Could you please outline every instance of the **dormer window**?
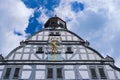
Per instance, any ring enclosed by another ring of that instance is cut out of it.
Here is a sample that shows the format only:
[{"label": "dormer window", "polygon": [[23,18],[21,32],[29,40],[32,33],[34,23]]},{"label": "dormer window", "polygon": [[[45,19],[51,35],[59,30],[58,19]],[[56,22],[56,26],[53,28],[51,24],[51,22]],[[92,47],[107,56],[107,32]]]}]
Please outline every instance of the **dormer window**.
[{"label": "dormer window", "polygon": [[66,53],[73,53],[72,49],[70,48],[72,47],[67,47]]},{"label": "dormer window", "polygon": [[38,53],[43,53],[43,47],[38,47],[37,51],[35,52]]}]

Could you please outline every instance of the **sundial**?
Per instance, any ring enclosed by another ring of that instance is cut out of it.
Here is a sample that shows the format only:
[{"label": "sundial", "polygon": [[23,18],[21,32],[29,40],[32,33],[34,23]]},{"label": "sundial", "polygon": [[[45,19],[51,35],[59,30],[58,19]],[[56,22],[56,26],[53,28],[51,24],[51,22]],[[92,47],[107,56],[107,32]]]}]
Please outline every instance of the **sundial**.
[{"label": "sundial", "polygon": [[62,59],[61,52],[60,38],[58,37],[51,37],[48,45],[48,60],[61,60]]}]

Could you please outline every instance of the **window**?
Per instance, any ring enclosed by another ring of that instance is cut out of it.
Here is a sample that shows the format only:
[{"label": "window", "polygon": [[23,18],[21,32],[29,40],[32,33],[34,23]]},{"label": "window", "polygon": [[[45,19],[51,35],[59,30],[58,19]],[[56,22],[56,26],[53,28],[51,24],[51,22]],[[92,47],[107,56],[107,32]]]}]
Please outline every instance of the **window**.
[{"label": "window", "polygon": [[16,79],[18,79],[19,75],[20,68],[16,68],[14,74],[13,78]]},{"label": "window", "polygon": [[55,79],[53,78],[58,79],[62,79],[63,78],[63,74],[62,69],[61,67],[52,66],[54,67],[47,68],[47,78],[50,79]]},{"label": "window", "polygon": [[67,47],[67,49],[66,53],[73,53],[73,50],[72,52],[71,47]]},{"label": "window", "polygon": [[60,33],[58,32],[50,32],[49,36],[60,36]]},{"label": "window", "polygon": [[43,48],[42,47],[38,47],[38,51],[37,49],[36,53],[43,53]]},{"label": "window", "polygon": [[53,78],[53,68],[48,68],[47,74],[47,78]]},{"label": "window", "polygon": [[99,67],[99,72],[101,79],[106,79],[106,76],[104,71],[102,67]]},{"label": "window", "polygon": [[52,21],[51,24],[55,24],[57,22]]},{"label": "window", "polygon": [[71,47],[67,47],[67,51],[71,52]]},{"label": "window", "polygon": [[64,28],[65,26],[65,22],[64,22],[60,20],[58,20],[58,23],[60,27]]},{"label": "window", "polygon": [[97,79],[97,75],[96,72],[95,67],[91,67],[90,70],[92,79]]},{"label": "window", "polygon": [[50,32],[49,36],[54,36],[54,33],[52,32]]},{"label": "window", "polygon": [[96,69],[97,71],[98,70],[100,78],[103,79],[107,79],[104,71],[103,67],[98,66],[98,67],[99,68],[95,69],[95,67],[90,67],[90,70],[92,79],[98,79],[98,77],[96,76],[98,76],[96,72]]},{"label": "window", "polygon": [[57,78],[62,78],[62,68],[57,68]]},{"label": "window", "polygon": [[38,51],[42,51],[42,47],[38,47]]},{"label": "window", "polygon": [[63,27],[65,26],[61,23],[60,22],[59,26]]},{"label": "window", "polygon": [[56,32],[56,36],[60,36],[59,32]]},{"label": "window", "polygon": [[11,70],[11,68],[7,68],[6,71],[4,78],[5,79],[9,79],[10,74]]}]

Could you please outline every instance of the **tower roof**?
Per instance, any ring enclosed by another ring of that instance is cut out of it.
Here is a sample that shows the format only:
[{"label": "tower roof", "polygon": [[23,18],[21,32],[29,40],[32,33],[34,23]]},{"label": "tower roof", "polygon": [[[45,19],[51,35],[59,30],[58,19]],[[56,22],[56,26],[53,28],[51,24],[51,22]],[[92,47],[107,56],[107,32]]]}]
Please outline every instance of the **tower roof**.
[{"label": "tower roof", "polygon": [[44,25],[44,28],[50,28],[54,29],[58,28],[67,29],[66,24],[67,23],[60,18],[55,15],[54,17],[48,19]]}]

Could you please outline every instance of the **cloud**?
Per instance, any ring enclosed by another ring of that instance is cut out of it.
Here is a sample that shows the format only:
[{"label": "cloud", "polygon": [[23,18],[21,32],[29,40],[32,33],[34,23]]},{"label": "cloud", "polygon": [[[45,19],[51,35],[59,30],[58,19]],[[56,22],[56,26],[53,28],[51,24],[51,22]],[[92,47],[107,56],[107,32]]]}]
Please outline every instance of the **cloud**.
[{"label": "cloud", "polygon": [[39,17],[36,19],[40,22],[38,23],[42,23],[44,29],[44,25],[47,20],[51,17],[53,17],[54,13],[53,11],[40,7],[39,9],[41,13],[40,17]]},{"label": "cloud", "polygon": [[34,12],[33,17],[32,15],[29,19],[29,22],[27,27],[25,31],[26,33],[31,35],[32,34],[33,34],[42,28],[42,23],[39,23],[37,19],[41,14],[40,10],[39,9],[35,9]]},{"label": "cloud", "polygon": [[[119,6],[120,2],[119,0],[94,0],[96,1],[88,0],[59,0],[55,1],[53,0],[51,1],[47,0],[43,1],[39,0],[32,0],[34,1],[28,0],[21,0],[25,3],[24,4],[19,0],[10,0],[4,1],[6,0],[1,0],[0,3],[0,15],[2,15],[0,19],[0,28],[1,26],[0,32],[2,40],[0,40],[0,49],[1,49],[3,53],[8,54],[8,52],[16,47],[21,40],[25,39],[26,34],[32,34],[41,29],[41,27],[47,20],[49,18],[55,15],[56,14],[61,18],[67,22],[67,25],[68,29],[76,33],[85,40],[88,40],[91,44],[90,46],[97,50],[99,52],[105,57],[107,55],[109,55],[115,59],[117,66],[120,66],[120,64],[118,63],[120,60],[119,58],[120,56],[119,52],[120,53],[119,49],[120,45],[119,46],[120,36],[119,38],[120,30],[120,22],[119,24],[120,18],[120,9],[119,11],[120,5]],[[15,31],[18,35],[18,33],[22,34],[22,36],[15,35]],[[33,33],[31,33],[31,29],[32,29],[35,25]],[[34,14],[33,12],[32,8],[33,10],[34,8]],[[15,43],[13,46],[13,42]]]},{"label": "cloud", "polygon": [[71,5],[71,9],[75,12],[77,13],[78,12],[83,10],[84,8],[84,4],[76,1],[74,2],[72,2]]},{"label": "cloud", "polygon": [[60,0],[22,0],[27,7],[30,8],[38,8],[43,7],[45,9],[52,10],[53,11],[55,7],[57,7],[59,4]]},{"label": "cloud", "polygon": [[[120,9],[119,11],[120,6],[120,4],[119,6],[120,1],[116,0],[97,0],[93,2],[94,1],[88,0],[68,0],[70,1],[61,0],[61,1],[58,7],[55,8],[55,13],[57,13],[57,15],[63,19],[63,20],[68,21],[67,24],[68,29],[76,33],[84,39],[84,40],[87,39],[91,44],[90,46],[97,50],[99,52],[105,57],[107,55],[109,55],[115,59],[116,60],[114,61],[119,60],[120,56],[119,46],[120,36],[119,38],[120,30],[120,22],[119,24],[120,18]],[[75,13],[76,12],[72,9],[71,8],[71,3],[75,3],[74,2],[78,3],[82,3],[84,5],[84,9],[83,10],[79,10]],[[116,62],[117,66],[119,66],[118,61]]]},{"label": "cloud", "polygon": [[31,8],[35,9],[34,10],[34,12],[33,16],[30,17],[28,26],[25,31],[26,33],[31,35],[32,34],[33,34],[38,31],[42,29],[42,25],[43,27],[45,22],[50,16],[51,18],[54,14],[54,8],[58,6],[59,5],[59,1],[61,0],[41,0],[43,1],[39,0],[22,0],[26,6],[26,7]]},{"label": "cloud", "polygon": [[[28,20],[31,15],[32,15],[33,11],[32,9],[25,8],[27,7],[19,0],[10,0],[4,1],[6,0],[0,0],[0,16],[1,14],[0,23],[0,37],[1,35],[0,44],[0,48],[2,52],[3,55],[5,56],[13,49],[18,46],[20,41],[24,39],[25,39],[26,33],[24,31],[26,27],[28,24]],[[14,33],[17,32],[18,32],[24,36],[19,36]]]},{"label": "cloud", "polygon": [[14,30],[14,34],[19,35],[17,36],[22,36],[22,33],[18,32]]},{"label": "cloud", "polygon": [[[99,52],[101,52],[103,56],[104,55],[105,56],[105,55],[109,55],[115,59],[117,59],[115,60],[117,65],[120,66],[120,65],[118,65],[117,61],[118,62],[117,60],[120,60],[118,58],[120,58],[120,54],[119,54],[120,53],[119,48],[120,46],[119,46],[119,40],[120,40],[119,34],[120,34],[120,23],[119,22],[120,21],[120,14],[119,14],[120,13],[120,10],[119,9],[120,6],[118,5],[118,3],[120,3],[119,1],[115,0],[115,1],[112,1],[112,0],[109,1],[106,0],[106,1],[100,1],[98,0],[99,1],[99,5],[96,0],[96,4],[94,3],[94,4],[92,4],[92,6],[95,6],[91,8],[89,7],[89,10],[95,11],[94,12],[102,12],[103,13],[100,17],[106,16],[104,20],[105,20],[106,23],[105,24],[104,26],[101,26],[102,28],[99,29],[97,31],[91,32],[89,33],[89,35],[86,35],[86,36],[89,36],[87,39],[89,39],[91,43],[92,42],[92,46],[96,49],[99,50]],[[95,7],[95,9],[91,9]],[[98,44],[96,44],[96,41]],[[96,4],[98,4],[97,6]],[[90,7],[91,5],[89,5]],[[92,36],[90,37],[90,36]],[[117,3],[117,4],[116,4]],[[103,21],[103,20],[102,20]]]}]

